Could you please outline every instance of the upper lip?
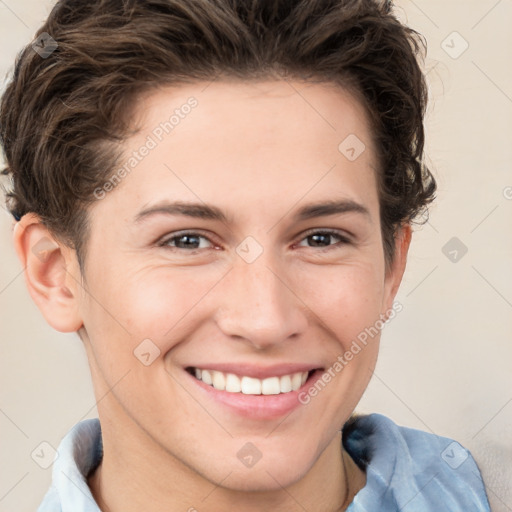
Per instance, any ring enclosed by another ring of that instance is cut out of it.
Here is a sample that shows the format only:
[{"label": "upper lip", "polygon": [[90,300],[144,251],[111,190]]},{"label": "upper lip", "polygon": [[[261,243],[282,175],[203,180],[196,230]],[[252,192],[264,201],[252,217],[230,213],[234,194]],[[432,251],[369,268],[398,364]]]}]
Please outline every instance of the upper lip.
[{"label": "upper lip", "polygon": [[289,363],[277,364],[263,367],[249,363],[204,363],[185,367],[188,368],[195,368],[219,371],[225,373],[231,373],[240,376],[246,376],[261,379],[277,376],[279,377],[300,372],[309,372],[313,370],[320,369],[320,365],[293,363]]}]

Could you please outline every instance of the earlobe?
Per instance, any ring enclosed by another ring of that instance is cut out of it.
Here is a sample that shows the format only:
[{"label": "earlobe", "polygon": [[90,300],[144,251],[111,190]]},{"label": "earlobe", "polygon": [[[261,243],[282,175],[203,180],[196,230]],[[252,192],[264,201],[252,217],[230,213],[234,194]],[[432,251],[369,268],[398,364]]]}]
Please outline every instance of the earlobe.
[{"label": "earlobe", "polygon": [[71,274],[75,271],[76,266],[72,265],[72,251],[57,241],[43,224],[38,216],[32,213],[28,213],[21,218],[14,228],[13,235],[14,246],[21,263],[24,268],[25,280],[29,293],[48,323],[55,329],[61,332],[73,332],[78,330],[83,324],[79,314],[78,305],[78,287],[79,278]]}]

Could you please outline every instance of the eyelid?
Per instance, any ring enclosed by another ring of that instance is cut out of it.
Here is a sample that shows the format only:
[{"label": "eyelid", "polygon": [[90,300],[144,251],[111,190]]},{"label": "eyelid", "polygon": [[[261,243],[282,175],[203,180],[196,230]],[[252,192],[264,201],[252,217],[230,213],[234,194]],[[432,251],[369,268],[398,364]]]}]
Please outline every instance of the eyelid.
[{"label": "eyelid", "polygon": [[[332,235],[339,238],[339,243],[329,245],[325,247],[309,247],[318,251],[324,250],[328,250],[333,247],[346,244],[353,242],[353,236],[345,231],[331,228],[312,228],[300,234],[300,237],[296,243],[300,243],[310,236],[317,234],[325,234]],[[160,247],[166,247],[171,249],[175,249],[179,251],[191,252],[196,251],[203,250],[206,248],[185,249],[166,245],[168,242],[181,236],[190,235],[196,235],[209,241],[213,245],[221,245],[214,240],[212,235],[199,229],[189,229],[187,230],[182,230],[166,234],[160,240],[156,242],[156,245]]]},{"label": "eyelid", "polygon": [[353,238],[350,234],[345,231],[331,228],[314,228],[301,234],[301,237],[297,243],[298,244],[310,236],[317,234],[333,235],[333,236],[338,238],[339,242],[323,247],[305,247],[307,248],[316,249],[316,252],[328,251],[334,248],[342,246],[353,243]]},{"label": "eyelid", "polygon": [[331,228],[313,228],[301,234],[301,240],[307,237],[318,233],[335,235],[347,241],[351,241],[353,239],[353,235],[344,230],[337,229]]},{"label": "eyelid", "polygon": [[[160,238],[156,243],[157,246],[165,247],[168,242],[172,240],[181,236],[190,235],[197,235],[209,241],[213,245],[221,245],[214,241],[214,237],[212,235],[203,231],[199,229],[187,229],[169,233]],[[171,249],[176,249],[180,250],[180,248],[170,246]],[[190,252],[193,250],[201,250],[199,249],[193,249],[188,251]]]}]

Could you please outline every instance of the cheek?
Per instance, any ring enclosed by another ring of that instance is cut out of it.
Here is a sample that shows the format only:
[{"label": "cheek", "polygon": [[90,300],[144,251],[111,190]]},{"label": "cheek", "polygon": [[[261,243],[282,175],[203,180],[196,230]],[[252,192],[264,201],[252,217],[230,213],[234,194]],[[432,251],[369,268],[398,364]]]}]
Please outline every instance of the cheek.
[{"label": "cheek", "polygon": [[327,328],[331,330],[343,345],[356,337],[364,328],[374,325],[380,314],[383,294],[383,281],[377,269],[370,264],[359,263],[345,265],[318,267],[310,268],[297,276],[296,282],[299,295],[303,301],[319,320],[323,322]]},{"label": "cheek", "polygon": [[146,338],[153,339],[162,352],[169,350],[179,339],[180,332],[186,331],[191,322],[197,322],[201,312],[202,300],[222,277],[223,273],[216,270],[202,271],[197,268],[168,269],[146,267],[142,271],[124,275],[124,279],[109,279],[107,283],[102,284],[102,300],[108,307],[99,309],[100,323],[119,339],[131,338],[136,345]]}]

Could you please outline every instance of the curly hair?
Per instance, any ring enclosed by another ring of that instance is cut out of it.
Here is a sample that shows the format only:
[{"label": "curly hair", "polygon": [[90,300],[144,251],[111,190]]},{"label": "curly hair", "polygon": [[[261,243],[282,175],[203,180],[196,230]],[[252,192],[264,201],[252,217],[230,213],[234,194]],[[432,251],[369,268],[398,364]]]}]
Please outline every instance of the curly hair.
[{"label": "curly hair", "polygon": [[2,174],[11,176],[11,190],[5,191],[7,208],[18,221],[26,212],[34,212],[55,237],[74,249],[83,273],[89,229],[88,209],[95,200],[94,190],[110,178],[121,151],[115,151],[130,131],[130,114],[138,96],[154,87],[227,77],[245,80],[294,78],[340,84],[356,96],[367,111],[378,154],[378,186],[382,236],[386,264],[393,262],[396,231],[402,224],[412,222],[435,197],[436,182],[424,161],[424,116],[428,99],[426,81],[418,60],[427,46],[422,36],[396,19],[390,1],[364,0],[87,0],[60,0],[36,35],[56,40],[54,51],[43,59],[30,43],[20,53],[0,106],[0,138],[7,164]]}]

